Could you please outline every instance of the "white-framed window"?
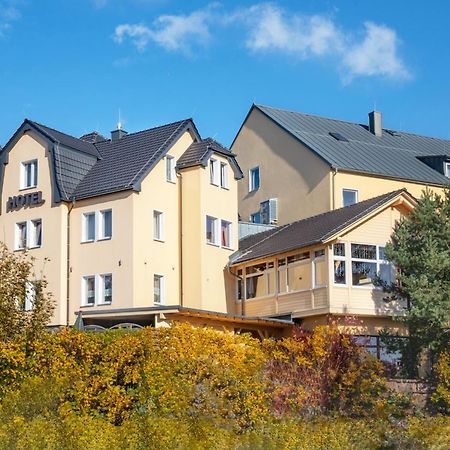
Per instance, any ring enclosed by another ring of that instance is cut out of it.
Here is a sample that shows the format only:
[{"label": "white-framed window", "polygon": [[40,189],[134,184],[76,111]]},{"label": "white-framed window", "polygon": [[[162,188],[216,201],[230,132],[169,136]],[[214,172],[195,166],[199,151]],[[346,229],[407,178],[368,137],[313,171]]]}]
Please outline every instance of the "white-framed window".
[{"label": "white-framed window", "polygon": [[333,255],[334,277],[334,284],[341,285],[347,285],[346,276],[346,252],[345,243],[337,243],[333,245]]},{"label": "white-framed window", "polygon": [[153,236],[154,240],[163,241],[164,239],[164,214],[160,211],[154,210],[153,213]]},{"label": "white-framed window", "polygon": [[15,249],[17,250],[21,250],[26,249],[27,245],[27,222],[18,222],[20,223],[16,223],[15,237]]},{"label": "white-framed window", "polygon": [[113,291],[112,273],[104,273],[100,274],[90,275],[82,277],[82,306],[108,305],[112,303]]},{"label": "white-framed window", "polygon": [[222,247],[229,248],[231,248],[232,244],[232,223],[225,220],[221,220],[221,243]]},{"label": "white-framed window", "polygon": [[113,215],[111,209],[105,209],[107,210],[94,211],[82,214],[82,242],[93,242],[97,240],[108,240],[112,238],[113,232]]},{"label": "white-framed window", "polygon": [[[239,284],[238,282],[238,299],[242,299],[244,292],[242,282],[245,286],[245,299],[249,299],[258,298],[275,294],[276,282],[274,261],[270,261],[264,263],[256,264],[245,268],[245,279]],[[243,272],[238,270],[238,275],[242,276]]]},{"label": "white-framed window", "polygon": [[34,248],[38,248],[42,246],[42,219],[36,219],[32,220],[16,223],[15,228],[15,250],[23,250],[27,248],[33,249]]},{"label": "white-framed window", "polygon": [[327,270],[325,254],[325,249],[320,249],[315,251],[314,250],[313,269],[313,284],[315,288],[325,286],[327,283]]},{"label": "white-framed window", "polygon": [[165,302],[164,281],[164,276],[158,274],[154,274],[154,303],[157,304],[164,304]]},{"label": "white-framed window", "polygon": [[278,259],[278,293],[283,293],[300,291],[312,288],[312,276],[310,252],[303,252],[286,257]]},{"label": "white-framed window", "polygon": [[30,223],[30,234],[29,232],[30,243],[29,247],[32,248],[37,248],[42,246],[42,221],[41,219],[37,219],[35,220],[31,220]]},{"label": "white-framed window", "polygon": [[[113,210],[110,209],[106,210],[100,211],[99,215],[100,219],[99,239],[111,239],[112,237],[112,211]],[[94,229],[95,227],[95,220],[94,222]]]},{"label": "white-framed window", "polygon": [[349,189],[344,188],[342,191],[342,201],[343,207],[349,206],[354,204],[358,202],[358,192],[357,190]]},{"label": "white-framed window", "polygon": [[83,277],[83,287],[82,285],[83,291],[83,306],[94,306],[96,303],[96,279],[95,275],[91,275]]},{"label": "white-framed window", "polygon": [[228,189],[229,187],[228,176],[228,164],[224,162],[220,162],[220,186],[225,189]]},{"label": "white-framed window", "polygon": [[112,274],[101,274],[99,278],[100,278],[100,286],[101,290],[100,295],[100,302],[103,304],[111,304],[112,302],[113,285],[112,284]]},{"label": "white-framed window", "polygon": [[250,215],[250,222],[253,223],[261,223],[261,215],[260,211],[257,212]]},{"label": "white-framed window", "polygon": [[[394,281],[395,273],[392,265],[386,259],[383,245],[353,243],[349,244],[341,243],[335,243],[333,247],[334,281],[334,285],[347,285],[372,287],[374,280],[377,276],[383,281],[390,284]],[[349,277],[351,273],[351,282]]]},{"label": "white-framed window", "polygon": [[168,155],[167,154],[165,158],[166,162],[166,180],[170,182],[175,182],[176,180],[175,159],[173,156]]},{"label": "white-framed window", "polygon": [[210,160],[210,183],[216,186],[220,186],[220,161],[212,158]]},{"label": "white-framed window", "polygon": [[255,191],[259,189],[260,185],[260,170],[259,166],[258,166],[249,170],[249,192]]},{"label": "white-framed window", "polygon": [[450,178],[450,162],[444,162],[444,175],[449,178]]},{"label": "white-framed window", "polygon": [[21,176],[20,189],[24,189],[33,188],[37,186],[38,180],[38,160],[30,160],[32,161],[23,162],[21,165]]},{"label": "white-framed window", "polygon": [[85,242],[91,242],[95,240],[96,222],[95,216],[95,212],[92,212],[88,213],[84,213],[82,219],[83,223],[82,230],[82,241]]},{"label": "white-framed window", "polygon": [[24,306],[23,304],[24,311],[31,311],[34,307],[35,302],[37,293],[37,282],[29,281],[27,281],[25,287],[25,293]]},{"label": "white-framed window", "polygon": [[218,232],[218,224],[219,222],[217,218],[210,216],[206,216],[206,242],[209,244],[215,245],[219,245]]}]

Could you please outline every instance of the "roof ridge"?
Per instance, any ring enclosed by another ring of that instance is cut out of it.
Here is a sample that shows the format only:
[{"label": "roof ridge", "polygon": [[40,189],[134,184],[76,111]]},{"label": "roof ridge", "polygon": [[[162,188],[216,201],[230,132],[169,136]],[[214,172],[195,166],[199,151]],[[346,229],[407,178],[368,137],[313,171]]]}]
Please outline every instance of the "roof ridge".
[{"label": "roof ridge", "polygon": [[[158,159],[159,158],[159,154],[161,151],[171,140],[178,132],[182,127],[182,125],[186,124],[189,120],[190,119],[186,120],[185,120],[178,122],[172,123],[174,124],[178,124],[176,128],[152,156],[151,158],[147,159],[145,163],[135,174],[128,184],[130,187],[140,175],[142,171],[146,168],[155,155],[158,155]],[[166,125],[170,125],[172,124],[168,124]]]},{"label": "roof ridge", "polygon": [[[301,111],[294,111],[289,109],[283,108],[278,108],[267,105],[259,104],[254,104],[258,109],[263,108],[296,114],[300,114],[305,116],[317,118],[324,119],[341,123],[349,124],[354,125],[358,125],[363,127],[368,128],[367,124],[340,119],[333,118],[317,114],[306,113]],[[427,135],[419,134],[412,132],[391,128],[387,128],[383,127],[382,130],[387,130],[400,133],[400,134],[418,137],[440,141],[446,142],[450,143],[450,139],[446,139]],[[318,134],[316,133],[310,133],[313,134]],[[392,148],[397,148],[396,146]]]},{"label": "roof ridge", "polygon": [[[186,118],[188,119],[183,119],[178,121],[172,122],[154,127],[138,131],[132,133],[128,133],[121,138],[121,139],[126,138],[130,136],[135,136],[135,135],[147,132],[156,130],[160,128],[166,127],[171,125],[180,124],[185,122],[192,121],[192,118]],[[111,138],[106,140],[111,141]]]}]

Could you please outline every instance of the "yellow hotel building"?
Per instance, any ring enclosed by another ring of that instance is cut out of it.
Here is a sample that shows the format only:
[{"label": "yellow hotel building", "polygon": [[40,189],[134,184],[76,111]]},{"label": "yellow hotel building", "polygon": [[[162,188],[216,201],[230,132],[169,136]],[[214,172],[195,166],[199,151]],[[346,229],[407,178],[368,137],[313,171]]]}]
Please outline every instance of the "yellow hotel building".
[{"label": "yellow hotel building", "polygon": [[44,273],[57,304],[51,326],[73,324],[80,310],[85,324],[108,327],[126,323],[167,327],[173,319],[238,331],[244,329],[257,333],[279,333],[290,326],[286,321],[236,317],[234,313],[234,279],[226,268],[231,254],[238,249],[237,198],[237,181],[243,176],[234,155],[212,139],[202,139],[191,119],[131,134],[119,129],[112,132],[109,140],[95,132],[76,138],[26,119],[0,153],[1,206],[0,215],[0,239],[12,250],[18,252],[28,251],[36,260],[36,273]]},{"label": "yellow hotel building", "polygon": [[405,304],[385,304],[382,291],[372,284],[376,274],[389,282],[395,275],[383,252],[397,222],[411,211],[424,187],[441,192],[450,177],[450,142],[381,128],[381,114],[371,112],[368,126],[253,105],[229,150],[210,138],[202,140],[191,118],[131,134],[117,128],[108,140],[95,132],[76,138],[26,119],[0,153],[0,240],[17,253],[27,250],[36,260],[36,271],[45,273],[57,304],[52,326],[72,325],[80,314],[86,326],[108,328],[128,323],[140,325],[169,326],[175,320],[237,332],[248,331],[257,336],[281,336],[289,334],[296,323],[308,329],[334,318],[354,334],[370,336],[369,345],[380,356],[382,352],[377,334],[386,327],[405,333],[391,318],[403,312]]}]

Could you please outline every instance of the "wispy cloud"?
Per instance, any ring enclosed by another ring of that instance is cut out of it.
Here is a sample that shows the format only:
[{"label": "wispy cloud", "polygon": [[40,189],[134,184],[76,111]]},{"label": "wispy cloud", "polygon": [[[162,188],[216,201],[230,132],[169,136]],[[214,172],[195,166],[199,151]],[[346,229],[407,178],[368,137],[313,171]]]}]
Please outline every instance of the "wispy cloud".
[{"label": "wispy cloud", "polygon": [[17,20],[22,16],[18,7],[22,4],[22,0],[0,0],[0,37],[4,36],[4,35],[11,27],[13,22]]},{"label": "wispy cloud", "polygon": [[181,50],[189,53],[192,45],[199,44],[206,45],[210,40],[209,22],[211,21],[213,5],[207,9],[195,11],[188,15],[163,15],[157,18],[153,23],[152,28],[142,24],[123,24],[116,27],[114,35],[115,41],[119,43],[123,42],[125,38],[129,38],[136,48],[141,51],[145,49],[151,41],[168,50]]},{"label": "wispy cloud", "polygon": [[334,60],[345,83],[356,77],[369,76],[381,76],[394,79],[405,79],[411,76],[398,52],[400,41],[394,29],[367,21],[364,25],[362,36],[353,30],[347,30],[340,26],[332,16],[324,15],[316,15],[310,16],[286,10],[273,3],[262,3],[232,11],[228,11],[217,3],[213,3],[202,9],[183,15],[163,15],[155,19],[150,26],[143,24],[122,24],[116,27],[114,35],[115,42],[122,43],[127,39],[141,52],[151,44],[158,45],[167,50],[190,53],[194,46],[209,44],[213,38],[213,31],[224,29],[228,31],[233,28],[238,30],[244,46],[252,53],[268,54],[273,53],[290,55],[301,60],[316,58]]}]

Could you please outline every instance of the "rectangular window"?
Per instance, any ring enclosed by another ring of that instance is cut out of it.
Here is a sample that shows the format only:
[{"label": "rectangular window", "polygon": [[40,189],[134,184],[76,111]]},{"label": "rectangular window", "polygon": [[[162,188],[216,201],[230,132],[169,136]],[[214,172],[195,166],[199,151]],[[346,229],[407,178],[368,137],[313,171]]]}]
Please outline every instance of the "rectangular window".
[{"label": "rectangular window", "polygon": [[352,272],[352,285],[357,286],[372,285],[377,273],[377,245],[357,244],[351,244],[351,256],[352,260],[351,264]]},{"label": "rectangular window", "polygon": [[38,164],[37,160],[33,160],[26,162],[22,163],[21,170],[21,184],[20,188],[25,189],[35,187],[37,186],[38,178]]},{"label": "rectangular window", "polygon": [[21,250],[26,248],[27,246],[27,224],[26,222],[16,223],[16,250]]},{"label": "rectangular window", "polygon": [[217,230],[218,219],[215,218],[207,215],[206,220],[206,239],[207,243],[215,245],[218,245],[218,241]]},{"label": "rectangular window", "polygon": [[173,156],[167,155],[166,156],[166,180],[170,182],[175,182],[176,180],[175,162],[175,158]]},{"label": "rectangular window", "polygon": [[154,210],[153,215],[153,227],[154,225],[153,234],[154,240],[162,241],[164,239],[163,228],[163,213],[159,211]]},{"label": "rectangular window", "polygon": [[343,189],[342,193],[343,203],[343,207],[349,206],[354,204],[358,202],[358,192],[357,190],[347,189]]},{"label": "rectangular window", "polygon": [[104,274],[99,277],[101,278],[102,296],[101,294],[102,303],[107,304],[113,303],[112,302],[112,275],[110,274]]},{"label": "rectangular window", "polygon": [[100,212],[100,239],[108,239],[112,238],[112,210],[106,210]]},{"label": "rectangular window", "polygon": [[219,186],[220,182],[220,162],[217,160],[211,158],[210,161],[210,183],[216,186]]},{"label": "rectangular window", "polygon": [[259,211],[258,212],[251,214],[250,218],[250,222],[253,223],[261,223],[261,215]]},{"label": "rectangular window", "polygon": [[31,222],[30,243],[30,247],[33,248],[41,247],[42,243],[42,222],[39,218],[38,220],[32,220]]},{"label": "rectangular window", "polygon": [[222,220],[221,223],[221,243],[222,247],[231,248],[232,238],[232,225],[229,221]]},{"label": "rectangular window", "polygon": [[256,167],[249,170],[249,192],[251,192],[259,189],[260,185],[260,171],[259,167]]},{"label": "rectangular window", "polygon": [[91,306],[95,305],[96,297],[96,289],[95,276],[87,276],[85,277],[84,278],[84,305],[87,306]]},{"label": "rectangular window", "polygon": [[155,273],[154,278],[154,303],[157,304],[163,304],[164,302],[164,277],[161,275],[156,275]]},{"label": "rectangular window", "polygon": [[333,253],[334,275],[334,283],[344,285],[346,284],[346,268],[345,255],[346,257],[345,248],[345,243],[338,243],[333,245]]},{"label": "rectangular window", "polygon": [[223,188],[228,189],[229,186],[228,181],[228,164],[223,162],[221,162],[220,165],[220,186]]},{"label": "rectangular window", "polygon": [[27,281],[26,283],[25,290],[25,299],[23,307],[25,311],[31,311],[34,307],[35,302],[37,293],[37,287],[38,283],[36,282]]},{"label": "rectangular window", "polygon": [[242,269],[238,269],[237,274],[237,288],[236,297],[238,300],[242,300],[243,298],[243,294],[244,290],[243,288],[244,284],[243,273]]},{"label": "rectangular window", "polygon": [[450,162],[445,162],[444,165],[444,175],[449,178],[450,178]]},{"label": "rectangular window", "polygon": [[87,214],[83,214],[83,234],[82,239],[84,242],[88,242],[96,240],[95,239],[95,213],[85,213]]},{"label": "rectangular window", "polygon": [[328,283],[326,282],[327,278],[327,271],[325,255],[325,251],[326,250],[322,249],[314,252],[314,259],[313,263],[314,269],[314,287],[319,287],[324,286]]}]

